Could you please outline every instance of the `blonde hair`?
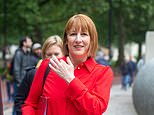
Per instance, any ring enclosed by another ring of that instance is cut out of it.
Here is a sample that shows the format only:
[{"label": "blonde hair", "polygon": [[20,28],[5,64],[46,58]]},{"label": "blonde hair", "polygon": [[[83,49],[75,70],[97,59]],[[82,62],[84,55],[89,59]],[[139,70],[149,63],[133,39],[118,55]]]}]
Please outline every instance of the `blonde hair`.
[{"label": "blonde hair", "polygon": [[98,37],[96,28],[94,23],[91,19],[91,18],[83,14],[79,14],[72,16],[68,21],[65,27],[64,32],[63,47],[63,51],[65,56],[69,55],[69,52],[67,44],[67,35],[70,31],[72,28],[78,31],[81,27],[81,31],[88,31],[90,36],[91,41],[90,42],[90,46],[88,52],[88,57],[94,57],[96,56],[96,52],[98,47]]},{"label": "blonde hair", "polygon": [[46,50],[50,48],[51,46],[56,45],[60,47],[62,50],[63,44],[62,40],[58,35],[54,35],[49,37],[48,37],[44,43],[42,49],[42,58],[45,59],[46,58],[46,54],[45,56],[46,53]]}]

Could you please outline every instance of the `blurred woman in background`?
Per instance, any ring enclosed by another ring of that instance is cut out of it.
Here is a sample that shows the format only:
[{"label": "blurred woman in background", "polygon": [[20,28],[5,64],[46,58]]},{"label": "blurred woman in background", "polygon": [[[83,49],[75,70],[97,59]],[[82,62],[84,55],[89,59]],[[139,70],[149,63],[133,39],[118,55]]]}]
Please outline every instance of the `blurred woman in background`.
[{"label": "blurred woman in background", "polygon": [[[35,73],[37,69],[42,61],[43,60],[40,60],[37,65],[36,67],[32,67],[28,69],[24,78],[22,82],[17,91],[17,95],[15,96],[15,100],[16,114],[18,115],[22,115],[21,108],[22,105],[27,97],[33,80],[35,75]],[[42,59],[50,58],[54,55],[59,58],[63,57],[62,49],[63,43],[61,38],[57,35],[53,35],[46,39],[46,40],[43,45],[42,50]],[[50,68],[45,68],[48,69]],[[47,69],[46,71],[48,71]]]}]

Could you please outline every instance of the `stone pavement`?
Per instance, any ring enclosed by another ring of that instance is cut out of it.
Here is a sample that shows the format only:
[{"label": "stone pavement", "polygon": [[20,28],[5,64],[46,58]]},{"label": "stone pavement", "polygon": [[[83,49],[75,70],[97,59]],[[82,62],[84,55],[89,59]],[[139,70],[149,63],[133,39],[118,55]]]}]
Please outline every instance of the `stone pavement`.
[{"label": "stone pavement", "polygon": [[108,108],[107,111],[102,115],[137,115],[137,114],[134,108],[132,100],[132,88],[128,88],[127,91],[122,89],[121,90],[121,85],[113,85],[111,90],[111,94]]}]

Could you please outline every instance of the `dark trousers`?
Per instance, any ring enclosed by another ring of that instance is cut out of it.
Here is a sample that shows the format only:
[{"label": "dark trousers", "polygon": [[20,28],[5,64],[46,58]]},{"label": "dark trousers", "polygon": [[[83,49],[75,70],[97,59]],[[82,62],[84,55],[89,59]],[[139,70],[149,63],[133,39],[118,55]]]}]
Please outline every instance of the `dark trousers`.
[{"label": "dark trousers", "polygon": [[[15,81],[13,85],[14,90],[13,97],[15,101],[15,97],[17,90],[17,83]],[[16,112],[15,105],[13,105],[13,110],[12,115],[16,115]],[[15,104],[15,103],[14,102],[14,104]]]}]

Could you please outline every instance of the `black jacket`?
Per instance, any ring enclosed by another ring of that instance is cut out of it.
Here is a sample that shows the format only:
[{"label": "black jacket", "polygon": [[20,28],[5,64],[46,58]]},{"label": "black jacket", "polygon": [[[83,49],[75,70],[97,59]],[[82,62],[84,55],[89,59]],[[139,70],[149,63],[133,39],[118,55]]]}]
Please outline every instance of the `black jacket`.
[{"label": "black jacket", "polygon": [[31,64],[31,57],[30,52],[25,52],[20,48],[18,48],[15,53],[14,58],[14,64],[11,66],[13,66],[13,70],[15,81],[17,84],[19,86],[23,79],[26,73],[25,67],[26,68],[27,67],[34,66],[32,65]]},{"label": "black jacket", "polygon": [[[29,93],[31,85],[35,75],[37,69],[35,67],[31,67],[26,69],[27,71],[25,76],[17,90],[17,92],[15,96],[15,102],[16,114],[18,115],[22,115],[21,107],[24,102],[26,99]],[[42,88],[43,88],[46,78],[50,70],[50,68],[51,67],[47,66],[43,79],[43,83]]]},{"label": "black jacket", "polygon": [[15,106],[17,115],[22,115],[21,107],[27,97],[29,93],[30,88],[35,75],[36,69],[35,67],[30,67],[32,68],[27,68],[27,71],[25,76],[17,90],[17,92],[15,96]]}]

